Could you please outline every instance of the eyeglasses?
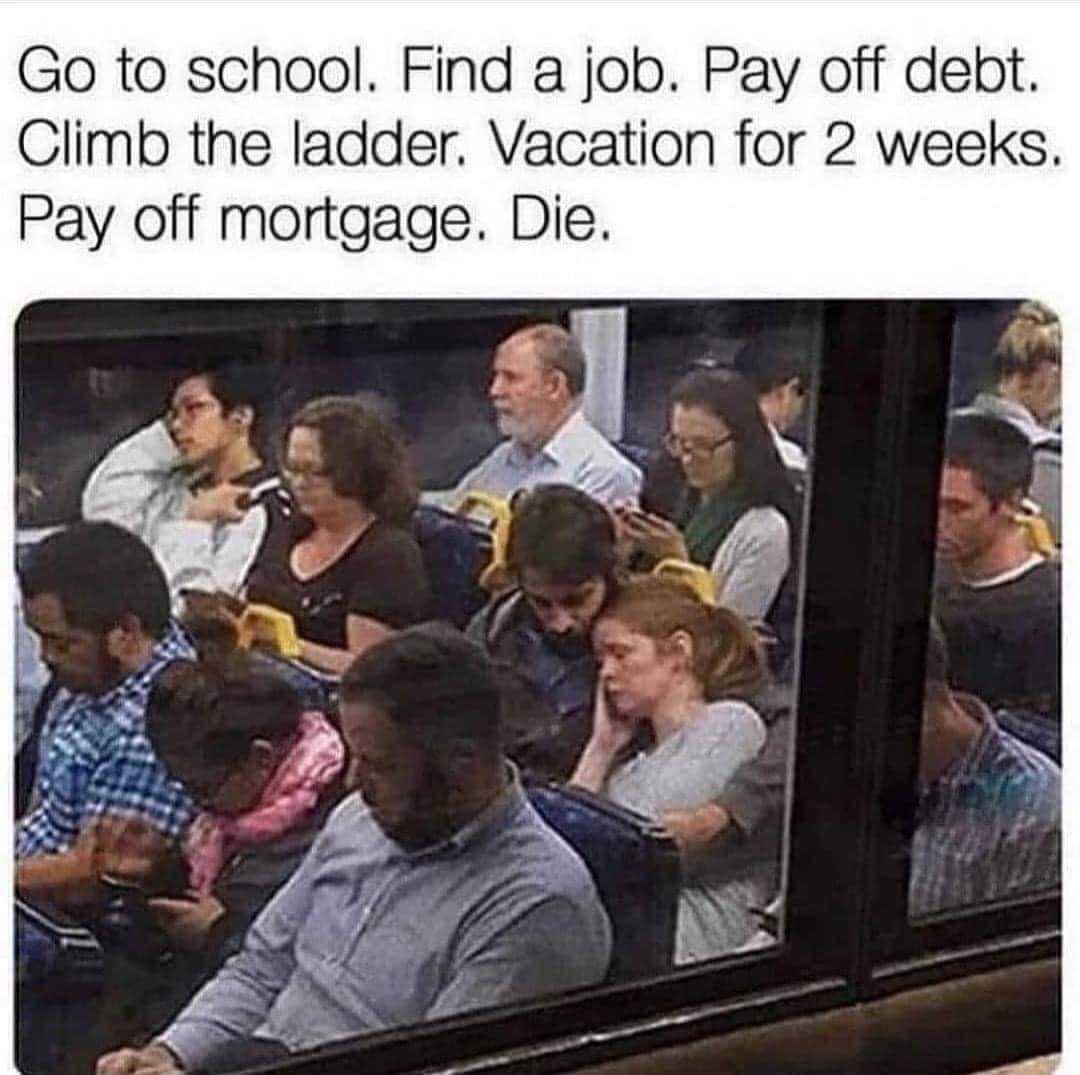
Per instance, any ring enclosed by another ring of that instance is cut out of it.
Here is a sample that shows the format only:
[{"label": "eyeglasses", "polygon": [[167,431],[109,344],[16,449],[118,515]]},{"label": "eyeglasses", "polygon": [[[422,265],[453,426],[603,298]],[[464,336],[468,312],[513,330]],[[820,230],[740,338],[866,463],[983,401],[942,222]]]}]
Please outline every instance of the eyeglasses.
[{"label": "eyeglasses", "polygon": [[715,441],[708,441],[692,438],[682,438],[669,431],[663,438],[663,443],[666,450],[670,455],[676,458],[682,458],[688,456],[698,458],[705,458],[713,455],[735,438],[731,433]]},{"label": "eyeglasses", "polygon": [[310,482],[315,482],[329,479],[330,475],[328,469],[305,466],[295,466],[284,460],[281,467],[282,473],[286,480],[292,483],[302,480]]}]

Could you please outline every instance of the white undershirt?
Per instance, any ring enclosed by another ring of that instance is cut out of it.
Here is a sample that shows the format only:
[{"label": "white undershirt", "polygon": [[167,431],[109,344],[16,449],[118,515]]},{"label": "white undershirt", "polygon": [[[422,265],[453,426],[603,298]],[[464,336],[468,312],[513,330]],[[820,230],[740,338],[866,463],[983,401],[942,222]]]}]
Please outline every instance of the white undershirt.
[{"label": "white undershirt", "polygon": [[1030,558],[1018,566],[1007,570],[995,576],[974,581],[965,581],[965,585],[975,589],[987,588],[1013,581],[1045,561],[1045,557],[1033,553]]}]

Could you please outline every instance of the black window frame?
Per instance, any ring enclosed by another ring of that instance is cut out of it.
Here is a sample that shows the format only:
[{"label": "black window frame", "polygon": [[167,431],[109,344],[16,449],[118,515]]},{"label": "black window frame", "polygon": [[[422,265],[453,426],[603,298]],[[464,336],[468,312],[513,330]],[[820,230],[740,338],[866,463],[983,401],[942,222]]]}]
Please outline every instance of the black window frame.
[{"label": "black window frame", "polygon": [[922,316],[910,319],[907,329],[913,336],[908,362],[901,367],[904,383],[897,395],[899,409],[894,446],[894,514],[903,524],[894,526],[883,598],[889,609],[887,633],[883,636],[879,681],[893,685],[879,708],[880,719],[873,735],[874,767],[880,777],[877,798],[880,810],[873,847],[864,854],[867,882],[874,904],[867,947],[855,971],[867,999],[914,987],[1011,963],[1061,955],[1061,891],[1035,893],[988,905],[972,906],[911,920],[907,910],[911,842],[904,834],[914,828],[914,782],[917,769],[921,705],[932,594],[938,489],[949,401],[953,398],[951,327],[955,323],[956,303],[924,304]]}]

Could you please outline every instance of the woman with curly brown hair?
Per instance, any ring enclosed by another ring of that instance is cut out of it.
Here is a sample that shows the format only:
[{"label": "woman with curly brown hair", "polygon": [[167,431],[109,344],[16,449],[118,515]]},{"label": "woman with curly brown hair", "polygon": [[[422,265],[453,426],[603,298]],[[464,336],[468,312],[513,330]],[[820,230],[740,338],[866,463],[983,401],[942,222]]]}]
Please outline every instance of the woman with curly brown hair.
[{"label": "woman with curly brown hair", "polygon": [[281,468],[295,502],[294,525],[270,534],[248,578],[247,600],[272,605],[293,615],[301,642],[303,660],[326,670],[341,674],[355,656],[390,632],[426,618],[430,596],[421,553],[407,522],[418,498],[403,442],[391,425],[349,397],[326,397],[309,402],[291,418],[284,432]]},{"label": "woman with curly brown hair", "polygon": [[[727,608],[706,606],[689,588],[676,581],[651,576],[635,579],[621,588],[602,613],[592,633],[599,678],[591,736],[570,781],[663,822],[674,835],[685,814],[717,800],[738,768],[761,752],[767,735],[764,722],[749,702],[765,682],[765,665],[754,631],[744,619]],[[753,935],[758,924],[751,910],[765,907],[775,895],[779,859],[773,833],[760,832],[736,847],[707,846],[693,851],[683,845],[683,883],[680,895],[675,952],[676,963],[685,963],[714,957],[736,949]],[[628,757],[643,730],[653,745]]]}]

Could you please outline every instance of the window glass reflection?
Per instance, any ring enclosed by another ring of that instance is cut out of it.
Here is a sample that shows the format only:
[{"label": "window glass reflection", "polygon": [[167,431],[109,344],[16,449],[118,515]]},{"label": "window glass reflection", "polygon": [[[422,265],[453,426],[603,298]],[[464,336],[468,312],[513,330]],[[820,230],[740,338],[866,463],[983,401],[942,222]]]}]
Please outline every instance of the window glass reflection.
[{"label": "window glass reflection", "polygon": [[1061,739],[1061,552],[1060,506],[1061,430],[1060,391],[1061,327],[1054,313],[1041,303],[1027,302],[1010,310],[991,353],[963,354],[966,342],[979,331],[979,311],[968,310],[957,329],[959,379],[979,390],[950,414],[940,483],[935,584],[919,771],[918,824],[912,848],[911,913],[916,916],[1055,888],[1060,883]]},{"label": "window glass reflection", "polygon": [[[20,1061],[24,1071],[54,1071],[60,1053],[101,1061],[99,1071],[244,1066],[364,1033],[664,971],[777,943],[781,937],[798,653],[798,603],[820,311],[816,304],[718,303],[646,306],[590,335],[590,310],[575,310],[568,329],[547,311],[394,308],[385,323],[304,322],[228,334],[195,303],[175,312],[165,362],[154,362],[158,338],[139,335],[139,305],[129,307],[119,359],[65,310],[67,345],[53,343],[69,379],[42,378],[32,319],[20,361],[19,746],[16,886],[19,904]],[[62,964],[48,961],[68,929],[102,957],[98,991],[67,1008],[53,1003]],[[587,405],[589,363],[628,370],[607,407]]]}]

